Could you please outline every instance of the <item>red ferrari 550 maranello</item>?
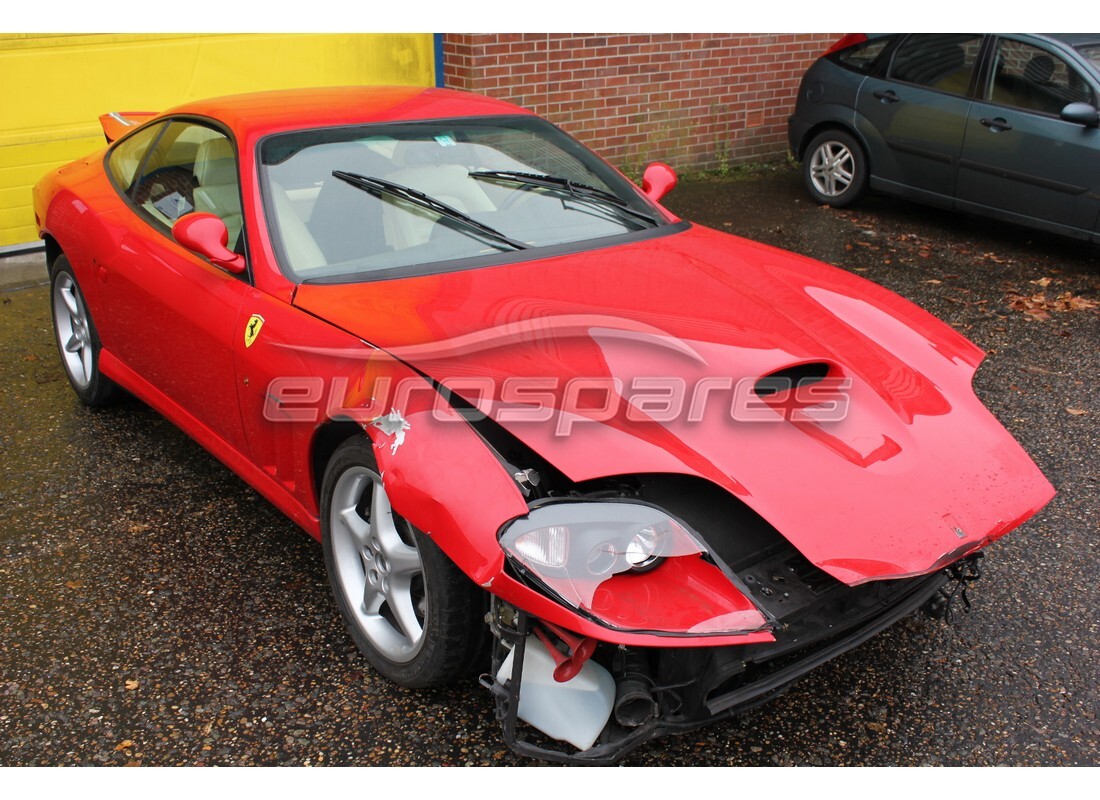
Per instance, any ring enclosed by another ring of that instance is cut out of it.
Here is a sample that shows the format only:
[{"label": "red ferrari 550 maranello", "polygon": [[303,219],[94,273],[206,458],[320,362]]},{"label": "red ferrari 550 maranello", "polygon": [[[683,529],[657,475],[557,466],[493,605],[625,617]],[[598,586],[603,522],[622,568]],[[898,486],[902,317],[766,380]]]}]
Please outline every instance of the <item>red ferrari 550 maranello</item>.
[{"label": "red ferrari 550 maranello", "polygon": [[1054,495],[1051,485],[970,388],[982,350],[917,306],[846,271],[682,221],[658,204],[677,179],[663,163],[648,167],[641,190],[557,127],[509,103],[443,89],[379,87],[268,92],[191,103],[161,114],[112,114],[102,118],[110,147],[47,175],[35,189],[35,211],[48,256],[57,347],[79,399],[98,407],[125,389],[167,416],[320,542],[336,601],[356,645],[380,673],[405,686],[424,687],[480,673],[512,748],[544,759],[609,763],[642,741],[736,713],[776,695],[805,673],[921,607],[947,604],[977,573],[982,549],[1035,514]]}]

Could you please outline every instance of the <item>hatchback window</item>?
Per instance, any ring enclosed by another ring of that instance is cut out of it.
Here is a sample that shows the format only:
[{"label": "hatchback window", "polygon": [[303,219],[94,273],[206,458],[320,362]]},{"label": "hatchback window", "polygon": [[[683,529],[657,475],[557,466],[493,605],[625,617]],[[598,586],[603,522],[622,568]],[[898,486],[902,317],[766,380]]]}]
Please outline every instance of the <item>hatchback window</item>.
[{"label": "hatchback window", "polygon": [[841,64],[862,74],[870,74],[873,70],[883,52],[894,39],[888,38],[876,38],[837,52],[835,58]]},{"label": "hatchback window", "polygon": [[998,42],[991,81],[986,93],[986,99],[996,103],[1057,116],[1067,104],[1075,102],[1095,103],[1092,90],[1082,76],[1061,58],[1044,49],[1018,41],[1003,39]]},{"label": "hatchback window", "polygon": [[902,43],[894,57],[890,71],[890,79],[916,84],[958,95],[967,94],[982,41],[982,34],[917,34],[909,37]]}]

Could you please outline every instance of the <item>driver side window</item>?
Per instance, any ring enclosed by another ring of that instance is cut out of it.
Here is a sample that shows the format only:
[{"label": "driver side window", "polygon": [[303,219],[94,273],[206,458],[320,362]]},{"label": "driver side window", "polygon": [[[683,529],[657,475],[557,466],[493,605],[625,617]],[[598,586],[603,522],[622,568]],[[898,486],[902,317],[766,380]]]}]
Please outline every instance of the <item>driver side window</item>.
[{"label": "driver side window", "polygon": [[219,131],[196,123],[171,122],[152,150],[130,192],[131,201],[142,208],[157,226],[169,231],[177,219],[191,212],[208,212],[220,217],[226,225],[229,235],[228,243],[231,250],[238,243],[243,225],[235,150],[229,139]]},{"label": "driver side window", "polygon": [[1057,116],[1068,103],[1084,102],[1096,105],[1092,90],[1082,76],[1059,57],[1041,48],[1013,40],[1001,39],[997,45],[992,78],[986,96],[991,102]]}]

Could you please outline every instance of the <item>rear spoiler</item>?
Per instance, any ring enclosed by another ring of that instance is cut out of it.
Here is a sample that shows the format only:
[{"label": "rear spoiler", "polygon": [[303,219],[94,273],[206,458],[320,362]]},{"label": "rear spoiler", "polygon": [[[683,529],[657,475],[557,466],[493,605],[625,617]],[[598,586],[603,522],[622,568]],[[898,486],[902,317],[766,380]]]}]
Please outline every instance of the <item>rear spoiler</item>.
[{"label": "rear spoiler", "polygon": [[99,120],[108,143],[115,141],[130,130],[137,127],[156,116],[160,112],[113,112],[99,116]]}]

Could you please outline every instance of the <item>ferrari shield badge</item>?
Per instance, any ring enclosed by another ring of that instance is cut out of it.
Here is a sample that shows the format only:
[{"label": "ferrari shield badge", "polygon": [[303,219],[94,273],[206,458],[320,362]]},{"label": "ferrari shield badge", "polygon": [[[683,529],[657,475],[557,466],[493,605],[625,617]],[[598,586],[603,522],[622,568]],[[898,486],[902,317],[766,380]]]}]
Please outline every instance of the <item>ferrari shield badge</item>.
[{"label": "ferrari shield badge", "polygon": [[253,314],[247,322],[244,334],[244,340],[246,348],[251,346],[257,338],[264,323],[263,317],[257,314]]}]

